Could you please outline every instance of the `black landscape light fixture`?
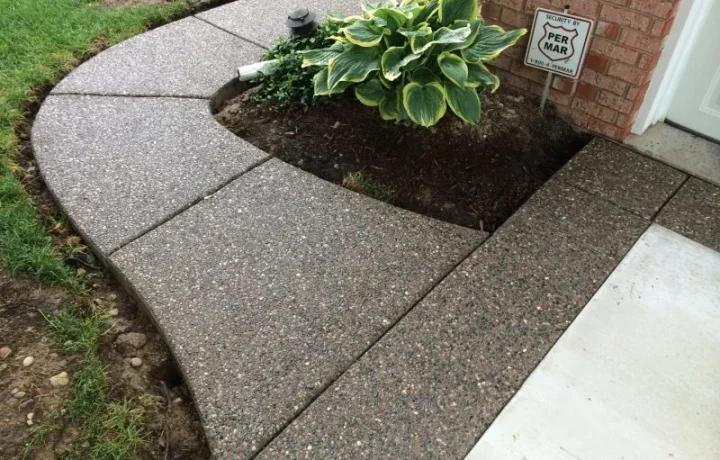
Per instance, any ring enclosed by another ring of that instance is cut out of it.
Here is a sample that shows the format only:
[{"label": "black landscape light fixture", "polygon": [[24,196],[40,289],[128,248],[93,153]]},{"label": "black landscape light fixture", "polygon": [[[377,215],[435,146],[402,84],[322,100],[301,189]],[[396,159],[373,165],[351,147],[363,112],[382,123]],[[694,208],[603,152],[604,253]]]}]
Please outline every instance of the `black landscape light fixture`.
[{"label": "black landscape light fixture", "polygon": [[291,36],[308,36],[315,32],[318,27],[318,23],[315,20],[317,14],[306,8],[301,8],[289,14],[286,23],[290,31]]}]

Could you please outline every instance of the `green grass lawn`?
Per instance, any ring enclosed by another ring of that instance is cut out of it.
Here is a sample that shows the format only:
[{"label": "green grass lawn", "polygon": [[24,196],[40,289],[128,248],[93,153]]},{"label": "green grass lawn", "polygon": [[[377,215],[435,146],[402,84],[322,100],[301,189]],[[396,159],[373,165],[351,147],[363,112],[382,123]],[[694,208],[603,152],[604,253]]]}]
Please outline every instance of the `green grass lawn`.
[{"label": "green grass lawn", "polygon": [[17,126],[24,122],[25,110],[33,101],[37,90],[53,83],[75,66],[81,57],[97,51],[99,44],[113,44],[143,31],[148,24],[180,14],[188,8],[184,2],[179,1],[163,8],[147,6],[114,9],[101,6],[92,0],[0,0],[0,258],[6,269],[15,274],[24,273],[33,275],[41,281],[76,288],[78,281],[73,271],[62,262],[64,248],[56,247],[38,219],[36,212],[21,182],[14,173],[18,151]]},{"label": "green grass lawn", "polygon": [[[181,0],[163,7],[140,6],[114,9],[102,6],[91,0],[0,0],[0,262],[12,274],[28,274],[45,283],[60,285],[73,291],[78,298],[90,297],[74,269],[64,264],[63,258],[71,249],[53,240],[48,231],[47,224],[40,220],[31,197],[17,174],[21,158],[18,128],[27,126],[28,110],[36,100],[39,91],[55,83],[84,57],[96,52],[103,46],[113,44],[144,31],[149,24],[166,21],[188,10],[187,4]],[[144,443],[143,402],[135,400],[112,401],[109,397],[106,370],[97,349],[98,338],[106,331],[105,320],[97,315],[70,308],[64,313],[49,320],[49,327],[61,351],[82,355],[82,364],[72,374],[71,392],[63,410],[32,430],[32,438],[26,445],[24,458],[32,458],[34,451],[47,443],[62,424],[72,423],[80,427],[81,436],[72,451],[61,457],[66,459],[113,460],[132,459],[140,446]]]}]

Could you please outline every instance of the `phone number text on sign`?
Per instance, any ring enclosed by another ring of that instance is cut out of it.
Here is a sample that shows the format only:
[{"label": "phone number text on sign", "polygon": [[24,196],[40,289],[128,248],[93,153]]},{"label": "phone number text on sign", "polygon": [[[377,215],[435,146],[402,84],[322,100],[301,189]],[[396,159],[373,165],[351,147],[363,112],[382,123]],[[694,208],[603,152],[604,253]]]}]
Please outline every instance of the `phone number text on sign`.
[{"label": "phone number text on sign", "polygon": [[589,41],[594,24],[593,20],[539,8],[536,11],[529,44],[527,50],[525,60],[526,65],[575,79],[578,78],[589,45]]}]

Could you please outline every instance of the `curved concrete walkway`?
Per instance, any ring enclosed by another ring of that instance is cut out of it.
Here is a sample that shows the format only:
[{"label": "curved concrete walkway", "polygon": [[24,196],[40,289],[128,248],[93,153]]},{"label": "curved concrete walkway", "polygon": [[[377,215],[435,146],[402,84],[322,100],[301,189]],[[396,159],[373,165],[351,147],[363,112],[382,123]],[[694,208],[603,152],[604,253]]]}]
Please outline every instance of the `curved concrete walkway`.
[{"label": "curved concrete walkway", "polygon": [[[119,44],[87,62],[58,84],[41,108],[33,128],[32,145],[48,187],[86,241],[109,263],[148,309],[171,346],[191,388],[214,453],[221,458],[249,458],[337,378],[451,270],[485,239],[486,234],[426,218],[350,192],[276,160],[219,126],[210,112],[211,97],[235,76],[237,66],[258,61],[264,50],[254,43],[268,45],[283,32],[283,16],[292,4],[242,3],[175,22]],[[253,17],[252,26],[241,38],[222,29],[238,32]]]},{"label": "curved concrete walkway", "polygon": [[[283,19],[295,2],[248,0],[234,3],[164,26],[115,46],[80,66],[56,87],[41,108],[33,128],[32,144],[46,183],[79,232],[145,306],[168,341],[186,377],[216,458],[271,458],[460,458],[466,453],[686,178],[683,173],[597,140],[542,189],[485,244],[486,234],[423,217],[350,192],[278,161],[220,127],[209,112],[213,95],[234,77],[236,67],[254,62],[284,29]],[[353,12],[357,0],[313,0],[307,7]]]}]

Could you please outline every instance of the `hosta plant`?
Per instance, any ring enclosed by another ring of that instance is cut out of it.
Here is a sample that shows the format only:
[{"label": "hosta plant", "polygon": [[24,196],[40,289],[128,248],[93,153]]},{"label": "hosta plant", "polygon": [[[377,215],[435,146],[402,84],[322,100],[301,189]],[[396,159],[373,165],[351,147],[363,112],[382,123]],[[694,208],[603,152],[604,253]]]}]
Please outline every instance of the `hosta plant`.
[{"label": "hosta plant", "polygon": [[427,127],[436,124],[445,114],[448,106],[458,117],[469,123],[477,124],[480,118],[480,99],[477,92],[487,89],[492,92],[499,87],[499,79],[486,68],[485,63],[499,56],[502,51],[513,45],[526,33],[525,29],[506,31],[495,25],[486,26],[479,14],[477,0],[405,0],[398,4],[393,1],[362,5],[363,15],[329,19],[341,23],[339,33],[331,38],[336,42],[328,48],[301,52],[304,66],[318,66],[319,70],[314,77],[314,96],[339,94],[353,87],[357,99],[367,106],[378,107],[381,117],[386,120],[409,121]]}]

